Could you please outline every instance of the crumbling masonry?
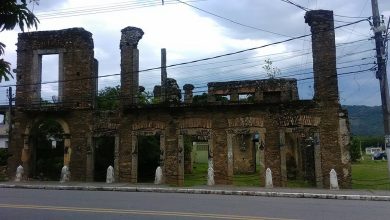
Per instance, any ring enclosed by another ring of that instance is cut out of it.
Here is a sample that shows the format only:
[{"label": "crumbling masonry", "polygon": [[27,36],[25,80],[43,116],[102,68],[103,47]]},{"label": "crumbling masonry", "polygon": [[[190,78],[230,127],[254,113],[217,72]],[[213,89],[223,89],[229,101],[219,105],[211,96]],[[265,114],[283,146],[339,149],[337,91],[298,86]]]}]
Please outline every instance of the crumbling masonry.
[{"label": "crumbling masonry", "polygon": [[[81,28],[75,28],[56,31],[44,31],[19,34],[17,48],[17,63],[16,76],[17,80],[16,105],[14,116],[14,127],[10,146],[9,175],[13,178],[17,165],[23,164],[27,178],[34,163],[33,154],[34,150],[30,135],[32,127],[45,117],[54,118],[64,129],[64,164],[70,167],[73,181],[93,181],[94,163],[94,138],[102,136],[110,136],[115,139],[114,158],[115,179],[121,182],[130,182],[134,183],[138,181],[138,137],[143,136],[158,135],[160,140],[160,165],[163,171],[165,183],[179,185],[184,184],[184,136],[194,136],[208,142],[208,154],[214,168],[216,184],[232,184],[234,172],[253,172],[256,153],[260,160],[260,170],[259,181],[264,184],[265,168],[271,168],[273,175],[274,186],[286,186],[292,157],[296,166],[319,187],[329,187],[329,173],[332,168],[336,170],[342,187],[347,188],[351,187],[351,171],[349,153],[349,135],[347,115],[339,103],[336,63],[335,39],[333,25],[333,15],[331,11],[318,10],[306,12],[305,21],[311,27],[312,39],[315,96],[313,100],[299,100],[296,79],[278,79],[224,82],[209,82],[207,102],[197,105],[193,101],[193,87],[190,83],[184,86],[184,102],[178,97],[181,93],[175,81],[163,76],[162,85],[155,87],[156,97],[160,96],[160,104],[149,106],[143,106],[138,103],[139,75],[139,52],[136,46],[144,33],[140,28],[128,27],[123,29],[120,43],[121,57],[121,90],[120,109],[111,112],[99,111],[96,107],[95,99],[97,91],[97,62],[94,58],[92,34]],[[51,105],[42,105],[40,91],[42,56],[46,54],[58,54],[60,63],[59,68],[60,77],[58,102]],[[239,99],[242,94],[250,95],[252,99],[244,102]],[[220,97],[230,97],[229,101]]]}]

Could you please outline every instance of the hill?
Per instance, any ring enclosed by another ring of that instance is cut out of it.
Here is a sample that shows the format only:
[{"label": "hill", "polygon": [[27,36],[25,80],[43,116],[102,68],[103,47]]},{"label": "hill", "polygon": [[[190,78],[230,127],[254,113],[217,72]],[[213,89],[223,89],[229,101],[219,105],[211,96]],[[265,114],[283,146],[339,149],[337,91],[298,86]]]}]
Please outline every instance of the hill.
[{"label": "hill", "polygon": [[379,136],[384,135],[383,124],[382,119],[383,121],[381,106],[370,106],[354,105],[352,106],[346,105],[342,107],[348,110],[348,112],[350,123],[351,131],[352,135],[373,136]]}]

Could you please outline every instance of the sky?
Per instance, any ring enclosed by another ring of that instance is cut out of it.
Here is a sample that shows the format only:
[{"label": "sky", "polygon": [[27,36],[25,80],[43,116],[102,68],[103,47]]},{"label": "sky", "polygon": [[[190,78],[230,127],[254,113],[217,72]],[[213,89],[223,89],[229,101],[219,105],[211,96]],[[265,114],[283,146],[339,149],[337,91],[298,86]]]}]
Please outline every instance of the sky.
[{"label": "sky", "polygon": [[[141,28],[145,33],[138,46],[140,53],[140,70],[161,66],[160,48],[167,48],[167,65],[196,60],[269,44],[310,33],[309,27],[304,20],[305,10],[280,0],[182,0],[186,3],[175,0],[165,0],[163,6],[161,0],[40,0],[38,5],[28,5],[40,21],[37,31],[65,29],[75,27],[82,27],[93,34],[95,56],[99,63],[99,76],[120,74],[120,54],[119,45],[121,30],[129,25]],[[300,99],[311,99],[313,95],[313,80],[298,80],[312,77],[312,65],[311,38],[307,37],[230,56],[176,67],[168,68],[168,77],[176,79],[180,87],[188,83],[194,84],[196,95],[207,91],[207,82],[216,81],[267,79],[263,67],[268,58],[280,71],[279,77],[297,78]],[[338,74],[348,73],[339,77],[340,103],[348,105],[380,105],[379,83],[374,72],[367,70],[374,66],[375,58],[373,35],[369,21],[364,21],[359,23],[336,29],[337,62]],[[312,10],[318,9],[333,10],[335,15],[335,26],[345,25],[372,16],[371,0],[291,0],[297,4]],[[0,32],[0,41],[7,45],[4,59],[12,63],[12,69],[16,69],[16,46],[19,29]],[[58,81],[58,56],[48,55],[43,57],[42,81]],[[148,91],[152,91],[154,86],[160,84],[160,70],[140,72],[140,84]],[[99,89],[120,84],[119,76],[99,77]],[[42,85],[42,97],[48,99],[57,94],[58,83]],[[380,12],[387,24],[390,14],[390,0],[378,0]],[[0,87],[0,104],[7,104],[6,87]],[[1,82],[1,86],[14,85],[15,81]]]}]

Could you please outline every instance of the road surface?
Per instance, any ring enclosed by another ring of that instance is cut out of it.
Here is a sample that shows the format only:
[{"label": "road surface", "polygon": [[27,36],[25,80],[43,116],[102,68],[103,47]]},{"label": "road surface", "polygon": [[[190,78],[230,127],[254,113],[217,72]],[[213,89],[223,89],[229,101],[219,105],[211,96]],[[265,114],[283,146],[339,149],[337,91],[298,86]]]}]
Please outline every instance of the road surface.
[{"label": "road surface", "polygon": [[73,219],[89,220],[108,219],[226,219],[279,219],[283,220],[292,219],[349,219],[353,220],[382,219],[390,219],[390,202],[343,200],[317,199],[260,197],[240,196],[162,193],[128,192],[86,191],[56,190],[14,189],[0,188],[0,220],[17,219]]}]

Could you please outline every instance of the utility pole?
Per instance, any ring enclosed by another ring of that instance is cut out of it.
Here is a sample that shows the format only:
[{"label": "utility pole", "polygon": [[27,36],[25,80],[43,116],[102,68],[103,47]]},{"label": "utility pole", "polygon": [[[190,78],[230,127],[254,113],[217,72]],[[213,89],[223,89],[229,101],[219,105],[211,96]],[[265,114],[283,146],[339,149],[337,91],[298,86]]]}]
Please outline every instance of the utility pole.
[{"label": "utility pole", "polygon": [[384,46],[387,39],[384,38],[383,34],[386,29],[384,25],[381,25],[381,19],[379,13],[378,0],[371,0],[372,5],[373,21],[373,30],[375,35],[376,53],[378,69],[377,68],[376,78],[379,79],[381,96],[382,104],[383,118],[385,138],[385,142],[386,152],[388,156],[388,174],[390,179],[390,158],[389,160],[390,152],[390,115],[389,108],[390,110],[389,103],[390,102],[386,66],[386,57],[385,50]]}]

